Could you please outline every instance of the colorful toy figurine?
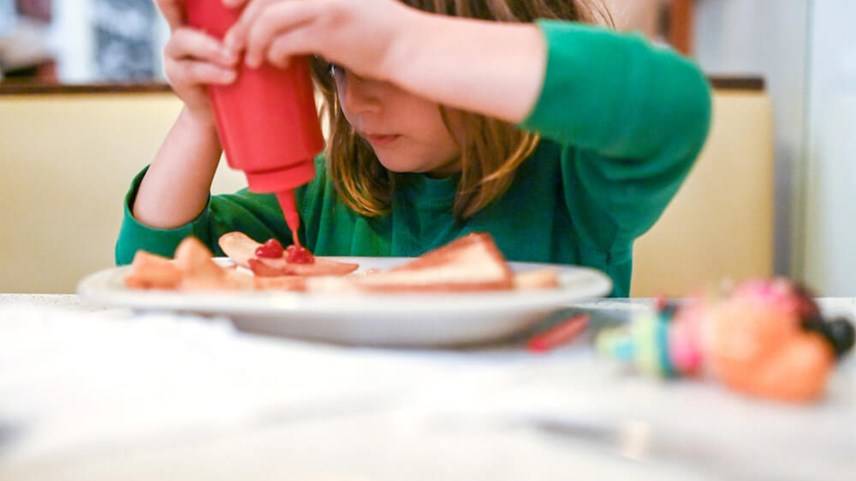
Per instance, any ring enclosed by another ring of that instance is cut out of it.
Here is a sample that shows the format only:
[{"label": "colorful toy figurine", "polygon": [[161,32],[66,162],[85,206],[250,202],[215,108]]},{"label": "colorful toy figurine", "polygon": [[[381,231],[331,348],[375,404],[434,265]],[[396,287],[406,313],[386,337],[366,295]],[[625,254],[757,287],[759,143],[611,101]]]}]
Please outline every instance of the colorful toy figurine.
[{"label": "colorful toy figurine", "polygon": [[807,290],[786,279],[748,281],[725,294],[697,296],[681,304],[661,300],[653,310],[636,316],[629,326],[602,331],[597,338],[597,347],[600,352],[610,357],[635,366],[644,373],[662,377],[704,376],[715,380],[734,390],[756,396],[787,401],[804,402],[818,399],[822,396],[829,373],[854,344],[854,326],[849,320],[841,318],[830,320],[823,319],[817,304]]}]

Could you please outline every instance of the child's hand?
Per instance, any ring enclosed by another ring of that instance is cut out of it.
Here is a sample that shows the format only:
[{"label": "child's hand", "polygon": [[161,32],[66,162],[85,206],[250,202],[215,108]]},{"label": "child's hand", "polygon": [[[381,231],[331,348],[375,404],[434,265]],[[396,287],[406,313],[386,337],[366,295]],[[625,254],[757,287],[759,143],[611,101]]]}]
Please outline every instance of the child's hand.
[{"label": "child's hand", "polygon": [[236,77],[235,67],[238,61],[238,56],[225,48],[220,41],[200,31],[187,27],[184,23],[183,0],[157,0],[157,5],[170,26],[171,35],[164,49],[164,68],[167,79],[172,88],[185,104],[187,110],[194,118],[209,123],[214,122],[210,102],[205,89],[205,84],[228,84],[234,81]]},{"label": "child's hand", "polygon": [[406,31],[409,20],[417,11],[393,0],[223,0],[226,5],[235,8],[247,4],[241,18],[225,37],[225,45],[235,53],[246,49],[245,62],[251,67],[258,67],[266,60],[277,66],[287,67],[290,56],[312,54],[322,55],[328,61],[338,64],[359,75],[385,81],[395,67],[390,60],[392,48],[401,34]]}]

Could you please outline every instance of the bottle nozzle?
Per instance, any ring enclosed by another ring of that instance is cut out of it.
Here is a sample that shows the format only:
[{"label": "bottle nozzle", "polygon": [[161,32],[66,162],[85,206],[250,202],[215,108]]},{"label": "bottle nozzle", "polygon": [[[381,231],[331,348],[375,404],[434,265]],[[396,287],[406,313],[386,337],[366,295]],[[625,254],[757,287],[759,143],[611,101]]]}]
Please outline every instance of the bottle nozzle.
[{"label": "bottle nozzle", "polygon": [[293,242],[296,246],[301,246],[298,234],[300,223],[300,217],[297,208],[297,203],[293,189],[286,191],[275,193],[283,213],[286,222],[292,234]]}]

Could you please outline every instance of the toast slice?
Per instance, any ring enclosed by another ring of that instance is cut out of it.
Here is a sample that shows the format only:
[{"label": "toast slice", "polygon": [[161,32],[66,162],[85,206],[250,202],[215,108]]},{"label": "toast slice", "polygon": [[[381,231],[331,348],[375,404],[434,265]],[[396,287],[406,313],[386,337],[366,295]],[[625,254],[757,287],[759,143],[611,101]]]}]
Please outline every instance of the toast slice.
[{"label": "toast slice", "polygon": [[527,271],[515,273],[514,280],[515,289],[520,290],[529,290],[552,289],[559,288],[560,284],[559,275],[556,269],[548,267]]},{"label": "toast slice", "polygon": [[388,271],[337,279],[321,278],[308,280],[308,291],[343,291],[390,292],[404,293],[409,292],[467,292],[497,290],[511,290],[514,286],[514,278],[511,269],[489,234],[479,233],[465,236],[409,262]]}]

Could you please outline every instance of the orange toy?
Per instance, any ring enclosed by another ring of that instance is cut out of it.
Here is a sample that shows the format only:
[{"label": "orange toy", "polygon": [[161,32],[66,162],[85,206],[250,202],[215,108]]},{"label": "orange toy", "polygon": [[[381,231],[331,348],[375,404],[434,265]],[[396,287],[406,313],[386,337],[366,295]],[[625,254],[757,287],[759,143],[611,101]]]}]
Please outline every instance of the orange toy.
[{"label": "orange toy", "polygon": [[822,396],[828,376],[838,360],[852,348],[854,341],[854,326],[846,319],[824,320],[816,303],[805,289],[785,279],[746,282],[724,297],[698,297],[682,305],[661,304],[655,312],[638,316],[629,328],[604,332],[598,338],[599,349],[614,357],[634,364],[645,372],[666,376],[695,375],[703,372],[732,389],[752,395],[786,401],[803,402],[817,399]]}]

